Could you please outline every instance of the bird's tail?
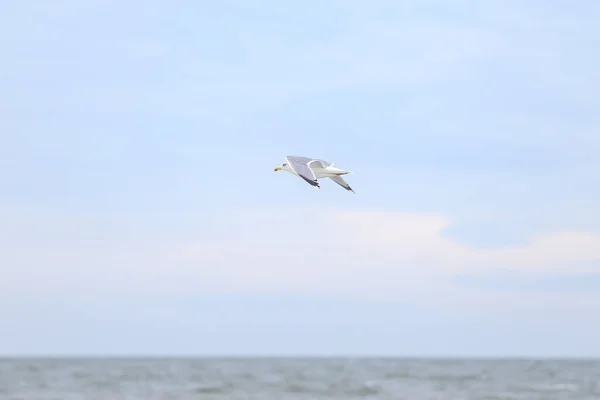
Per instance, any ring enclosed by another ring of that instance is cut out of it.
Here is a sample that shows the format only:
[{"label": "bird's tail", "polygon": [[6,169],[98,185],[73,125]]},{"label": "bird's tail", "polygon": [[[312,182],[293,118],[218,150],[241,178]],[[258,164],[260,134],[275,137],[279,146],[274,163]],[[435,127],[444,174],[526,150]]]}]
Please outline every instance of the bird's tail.
[{"label": "bird's tail", "polygon": [[352,171],[340,169],[341,168],[333,168],[329,170],[336,175],[344,175],[352,173]]}]

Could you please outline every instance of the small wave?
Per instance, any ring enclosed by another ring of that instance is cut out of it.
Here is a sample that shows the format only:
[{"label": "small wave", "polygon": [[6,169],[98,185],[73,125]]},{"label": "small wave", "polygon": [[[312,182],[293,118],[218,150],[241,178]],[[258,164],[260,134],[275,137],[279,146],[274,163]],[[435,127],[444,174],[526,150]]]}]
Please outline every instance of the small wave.
[{"label": "small wave", "polygon": [[537,385],[532,387],[533,390],[537,392],[575,392],[579,390],[579,386],[575,384],[569,383],[555,383],[553,384],[543,384]]},{"label": "small wave", "polygon": [[224,385],[220,385],[208,384],[206,385],[202,385],[195,387],[193,391],[196,393],[207,394],[215,394],[226,393],[230,389]]}]

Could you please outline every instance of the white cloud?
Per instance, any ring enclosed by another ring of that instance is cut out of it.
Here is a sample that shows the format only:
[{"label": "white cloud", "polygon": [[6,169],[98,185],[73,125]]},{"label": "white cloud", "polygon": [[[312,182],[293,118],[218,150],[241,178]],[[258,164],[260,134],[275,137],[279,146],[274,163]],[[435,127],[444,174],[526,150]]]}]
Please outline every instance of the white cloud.
[{"label": "white cloud", "polygon": [[336,214],[336,222],[345,227],[339,232],[357,232],[345,240],[358,245],[366,245],[369,250],[376,249],[378,253],[403,261],[428,261],[428,270],[436,270],[452,272],[475,271],[490,268],[498,268],[550,272],[596,272],[600,266],[600,236],[583,232],[558,232],[535,237],[528,244],[490,249],[482,249],[464,244],[443,235],[444,231],[449,225],[449,221],[438,215],[421,215],[386,213],[352,212]]},{"label": "white cloud", "polygon": [[[307,211],[298,215],[292,209],[289,213],[261,211],[223,215],[199,222],[197,233],[186,235],[176,232],[164,232],[160,225],[136,225],[135,221],[112,219],[100,221],[65,220],[60,226],[54,221],[36,222],[26,218],[4,217],[0,230],[0,262],[3,277],[0,286],[4,293],[61,291],[78,292],[178,293],[183,292],[276,292],[314,294],[368,298],[389,298],[422,303],[454,302],[476,305],[524,301],[522,296],[498,294],[455,286],[450,278],[459,273],[479,273],[498,268],[539,273],[597,271],[600,264],[600,236],[577,232],[560,232],[537,237],[526,245],[487,249],[477,248],[445,236],[444,231],[450,221],[439,215],[368,212]],[[563,302],[562,294],[528,294],[529,302]],[[600,302],[599,296],[569,295],[571,301]]]}]

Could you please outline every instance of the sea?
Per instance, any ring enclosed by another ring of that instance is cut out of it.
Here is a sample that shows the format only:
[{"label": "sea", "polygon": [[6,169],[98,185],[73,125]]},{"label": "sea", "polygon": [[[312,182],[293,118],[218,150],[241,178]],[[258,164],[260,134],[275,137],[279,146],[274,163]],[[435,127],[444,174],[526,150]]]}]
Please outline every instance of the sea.
[{"label": "sea", "polygon": [[21,400],[157,400],[161,399],[244,400],[344,400],[348,399],[465,400],[600,400],[600,360],[515,360],[364,358],[140,358],[41,359],[22,358],[18,359],[0,359],[0,399]]}]

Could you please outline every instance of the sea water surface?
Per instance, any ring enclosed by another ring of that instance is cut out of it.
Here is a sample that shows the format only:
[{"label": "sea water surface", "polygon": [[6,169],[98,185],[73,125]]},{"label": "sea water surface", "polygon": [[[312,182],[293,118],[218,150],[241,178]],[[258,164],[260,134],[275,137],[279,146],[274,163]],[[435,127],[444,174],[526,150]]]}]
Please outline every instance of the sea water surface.
[{"label": "sea water surface", "polygon": [[59,399],[70,400],[149,400],[160,399],[251,400],[365,399],[450,400],[600,400],[600,361],[564,360],[472,360],[320,358],[188,359],[70,359],[43,359],[0,359],[0,399],[41,400]]}]

